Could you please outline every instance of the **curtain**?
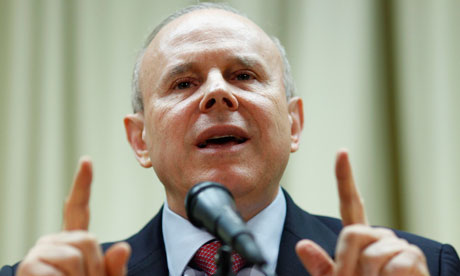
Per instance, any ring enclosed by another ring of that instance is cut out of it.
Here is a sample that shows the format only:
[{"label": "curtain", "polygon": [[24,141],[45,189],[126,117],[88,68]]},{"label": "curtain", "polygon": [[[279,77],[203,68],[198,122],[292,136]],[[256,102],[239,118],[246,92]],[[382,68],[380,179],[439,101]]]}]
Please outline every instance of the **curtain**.
[{"label": "curtain", "polygon": [[[460,3],[454,0],[430,1],[404,0],[302,1],[263,0],[251,1],[225,1],[245,13],[271,35],[277,36],[285,46],[291,63],[298,94],[304,99],[305,127],[299,152],[292,155],[282,183],[298,204],[312,213],[339,216],[337,195],[333,170],[336,151],[343,146],[349,148],[355,177],[362,194],[371,223],[405,230],[460,247],[458,210],[460,151],[460,112],[456,104],[460,102],[460,34],[456,28],[460,23]],[[125,137],[122,119],[130,111],[130,79],[137,52],[151,29],[170,13],[198,1],[126,1],[0,0],[0,122],[2,127],[0,138],[0,264],[13,263],[21,259],[40,236],[59,231],[62,223],[62,205],[69,190],[79,156],[86,154],[93,158],[95,175],[92,189],[90,230],[103,241],[123,239],[136,232],[157,212],[165,197],[162,185],[151,169],[143,169],[137,163]]]}]

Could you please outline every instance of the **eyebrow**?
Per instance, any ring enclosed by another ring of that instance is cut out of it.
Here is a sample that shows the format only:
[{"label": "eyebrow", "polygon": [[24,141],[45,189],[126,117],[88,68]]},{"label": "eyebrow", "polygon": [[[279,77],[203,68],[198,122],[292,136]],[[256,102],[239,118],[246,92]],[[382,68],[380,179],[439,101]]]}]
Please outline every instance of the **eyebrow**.
[{"label": "eyebrow", "polygon": [[178,65],[174,66],[173,66],[171,70],[167,70],[169,71],[166,75],[166,79],[168,80],[176,77],[177,76],[189,71],[192,70],[193,67],[195,67],[195,63],[193,62],[189,62],[191,63],[182,63]]},{"label": "eyebrow", "polygon": [[262,60],[256,57],[254,57],[250,55],[239,55],[232,58],[231,57],[232,62],[233,62],[247,68],[253,68],[257,71],[264,76],[268,71],[266,63]]}]

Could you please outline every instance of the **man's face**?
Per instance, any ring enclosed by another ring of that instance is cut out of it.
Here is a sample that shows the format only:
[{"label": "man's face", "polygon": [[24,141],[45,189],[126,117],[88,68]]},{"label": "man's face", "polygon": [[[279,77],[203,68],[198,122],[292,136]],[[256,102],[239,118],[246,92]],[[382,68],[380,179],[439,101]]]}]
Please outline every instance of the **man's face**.
[{"label": "man's face", "polygon": [[178,213],[185,216],[183,208],[185,195],[194,184],[203,181],[216,181],[228,187],[235,197],[239,210],[247,220],[271,202],[276,195],[280,179],[287,164],[290,152],[297,149],[298,140],[294,139],[291,130],[292,117],[286,100],[283,83],[282,64],[278,50],[269,37],[252,22],[242,17],[222,10],[208,9],[189,13],[171,22],[162,29],[148,47],[141,67],[140,78],[140,88],[143,94],[144,104],[143,122],[144,126],[142,138],[145,143],[149,158],[158,177],[165,186],[168,202],[171,208]]}]

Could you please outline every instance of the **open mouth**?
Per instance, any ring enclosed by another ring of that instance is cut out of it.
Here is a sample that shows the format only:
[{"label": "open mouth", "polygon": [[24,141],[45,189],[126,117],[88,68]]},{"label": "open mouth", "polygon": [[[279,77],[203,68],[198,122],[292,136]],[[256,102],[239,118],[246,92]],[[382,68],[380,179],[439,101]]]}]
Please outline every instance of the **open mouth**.
[{"label": "open mouth", "polygon": [[244,137],[235,136],[231,135],[225,135],[223,136],[215,136],[205,140],[206,141],[200,142],[197,146],[200,148],[214,147],[227,146],[241,144],[247,141],[248,139]]}]

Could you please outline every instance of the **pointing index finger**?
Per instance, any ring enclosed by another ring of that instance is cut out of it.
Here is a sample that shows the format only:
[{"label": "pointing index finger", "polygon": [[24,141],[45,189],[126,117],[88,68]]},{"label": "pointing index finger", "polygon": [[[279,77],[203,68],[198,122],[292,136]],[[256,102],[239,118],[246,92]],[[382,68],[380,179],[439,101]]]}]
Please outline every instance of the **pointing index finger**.
[{"label": "pointing index finger", "polygon": [[63,228],[68,231],[73,230],[88,230],[90,212],[89,211],[89,206],[90,192],[92,177],[92,164],[91,159],[87,156],[85,156],[80,159],[78,169],[69,195],[66,200],[64,208],[64,223]]},{"label": "pointing index finger", "polygon": [[363,201],[355,184],[352,173],[347,150],[340,150],[337,155],[336,164],[336,174],[340,204],[340,212],[344,226],[355,224],[368,224],[365,213]]}]

